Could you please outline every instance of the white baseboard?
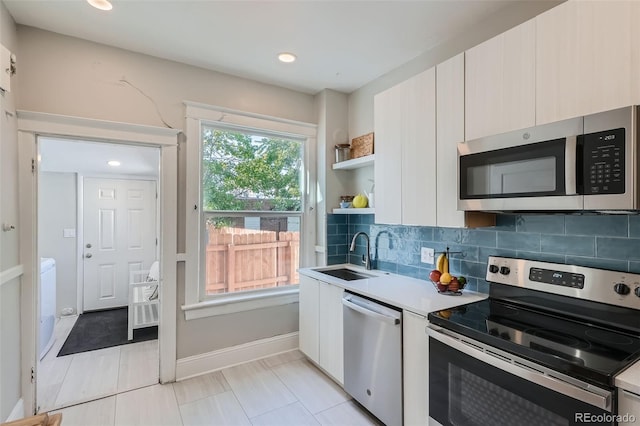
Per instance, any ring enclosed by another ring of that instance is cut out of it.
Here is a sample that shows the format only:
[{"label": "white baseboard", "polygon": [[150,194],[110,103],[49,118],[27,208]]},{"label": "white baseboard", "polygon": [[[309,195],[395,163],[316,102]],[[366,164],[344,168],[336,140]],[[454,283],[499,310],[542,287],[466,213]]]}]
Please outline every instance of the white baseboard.
[{"label": "white baseboard", "polygon": [[22,398],[20,398],[14,407],[6,420],[6,422],[8,422],[24,418],[25,417],[24,408],[24,402]]},{"label": "white baseboard", "polygon": [[297,349],[299,345],[298,340],[299,332],[289,333],[290,334],[281,335],[211,352],[180,359],[176,361],[176,381],[183,380],[247,362],[256,360],[292,350]]}]

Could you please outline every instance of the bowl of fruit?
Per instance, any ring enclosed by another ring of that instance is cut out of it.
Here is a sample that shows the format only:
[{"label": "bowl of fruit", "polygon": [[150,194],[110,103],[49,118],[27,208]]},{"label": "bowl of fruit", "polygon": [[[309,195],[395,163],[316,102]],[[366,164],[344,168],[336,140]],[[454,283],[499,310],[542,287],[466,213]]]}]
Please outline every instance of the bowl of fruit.
[{"label": "bowl of fruit", "polygon": [[438,258],[436,262],[436,269],[432,270],[429,275],[429,278],[432,282],[440,294],[453,295],[462,295],[462,290],[466,284],[466,278],[462,276],[457,277],[450,274],[449,269],[449,262],[446,253],[442,253]]}]

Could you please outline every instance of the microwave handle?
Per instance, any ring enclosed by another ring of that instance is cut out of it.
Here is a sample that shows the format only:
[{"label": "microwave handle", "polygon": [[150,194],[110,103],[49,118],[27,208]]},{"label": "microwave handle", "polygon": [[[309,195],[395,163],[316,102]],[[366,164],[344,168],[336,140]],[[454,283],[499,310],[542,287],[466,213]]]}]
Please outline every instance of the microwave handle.
[{"label": "microwave handle", "polygon": [[577,161],[577,136],[567,136],[565,144],[565,191],[566,195],[577,195],[577,171],[576,167]]}]

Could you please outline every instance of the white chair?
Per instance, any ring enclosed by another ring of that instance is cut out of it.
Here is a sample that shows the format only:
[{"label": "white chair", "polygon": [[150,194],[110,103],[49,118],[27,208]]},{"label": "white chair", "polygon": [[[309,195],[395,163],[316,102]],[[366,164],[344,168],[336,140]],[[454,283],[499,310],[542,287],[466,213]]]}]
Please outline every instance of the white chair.
[{"label": "white chair", "polygon": [[159,315],[158,308],[159,264],[156,260],[151,266],[149,270],[134,271],[130,272],[129,296],[128,315],[128,340],[133,340],[133,330],[136,329],[158,325],[158,319]]}]

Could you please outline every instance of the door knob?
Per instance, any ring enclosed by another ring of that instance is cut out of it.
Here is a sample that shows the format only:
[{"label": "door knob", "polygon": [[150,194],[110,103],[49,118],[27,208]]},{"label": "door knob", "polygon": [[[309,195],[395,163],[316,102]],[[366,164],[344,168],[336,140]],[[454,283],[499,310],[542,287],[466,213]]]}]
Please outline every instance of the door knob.
[{"label": "door knob", "polygon": [[84,256],[87,258],[91,258],[92,256],[92,254],[90,253],[88,253]]},{"label": "door knob", "polygon": [[86,248],[91,248],[92,246],[89,242],[87,245],[86,243]]}]

